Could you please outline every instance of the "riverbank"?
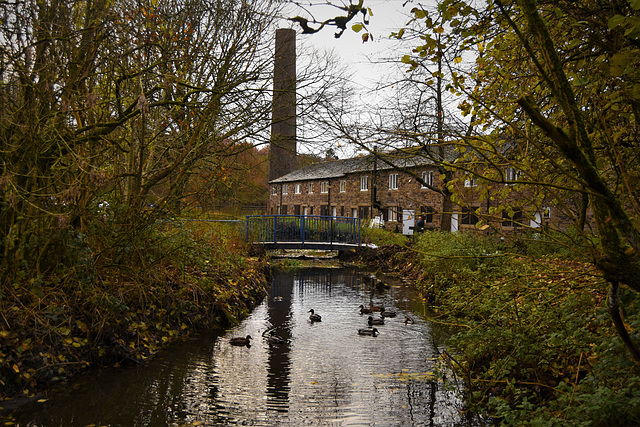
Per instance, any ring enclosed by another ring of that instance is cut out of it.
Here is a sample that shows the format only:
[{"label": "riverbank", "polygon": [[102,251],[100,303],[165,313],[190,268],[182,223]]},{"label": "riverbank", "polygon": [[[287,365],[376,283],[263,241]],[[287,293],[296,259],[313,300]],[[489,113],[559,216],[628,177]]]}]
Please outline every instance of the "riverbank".
[{"label": "riverbank", "polygon": [[88,366],[120,366],[133,363],[143,363],[169,342],[192,334],[204,328],[223,328],[236,323],[250,312],[265,294],[268,284],[268,267],[264,258],[229,257],[186,267],[166,261],[160,262],[145,277],[122,269],[101,270],[100,275],[90,284],[81,284],[74,280],[43,279],[37,283],[5,289],[0,300],[1,326],[0,333],[0,400],[35,397],[52,385],[84,371]]}]

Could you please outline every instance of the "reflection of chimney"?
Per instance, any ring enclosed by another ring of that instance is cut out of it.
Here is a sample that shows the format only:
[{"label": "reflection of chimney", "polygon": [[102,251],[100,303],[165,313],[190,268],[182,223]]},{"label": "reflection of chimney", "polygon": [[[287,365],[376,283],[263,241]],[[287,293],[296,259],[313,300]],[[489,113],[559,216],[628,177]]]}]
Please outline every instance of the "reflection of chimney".
[{"label": "reflection of chimney", "polygon": [[295,29],[276,29],[276,36],[273,90],[272,113],[269,180],[273,180],[297,169],[296,148],[296,72]]}]

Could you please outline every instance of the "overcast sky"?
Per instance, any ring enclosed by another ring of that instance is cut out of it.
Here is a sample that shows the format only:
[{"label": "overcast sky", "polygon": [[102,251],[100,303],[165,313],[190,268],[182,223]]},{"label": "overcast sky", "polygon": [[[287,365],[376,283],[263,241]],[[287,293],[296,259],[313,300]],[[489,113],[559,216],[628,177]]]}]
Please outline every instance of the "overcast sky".
[{"label": "overcast sky", "polygon": [[[382,60],[394,56],[400,58],[403,53],[398,50],[398,41],[389,38],[390,34],[399,30],[408,20],[410,9],[416,6],[415,2],[404,0],[365,0],[365,5],[371,9],[373,13],[367,28],[372,37],[363,44],[362,35],[366,30],[356,33],[351,30],[351,25],[360,21],[360,15],[349,23],[345,32],[340,38],[335,38],[336,26],[326,26],[320,32],[313,34],[302,34],[298,25],[293,23],[284,23],[285,26],[291,26],[298,31],[297,43],[300,56],[304,55],[306,46],[310,45],[320,49],[333,50],[335,54],[353,75],[353,79],[357,85],[363,88],[375,89],[377,83],[389,67],[377,64]],[[335,7],[321,6],[314,2],[314,6],[308,8],[315,16],[317,20],[323,20],[345,13]],[[301,9],[294,9],[296,14],[307,17],[308,15]],[[334,0],[337,5],[341,2]]]}]

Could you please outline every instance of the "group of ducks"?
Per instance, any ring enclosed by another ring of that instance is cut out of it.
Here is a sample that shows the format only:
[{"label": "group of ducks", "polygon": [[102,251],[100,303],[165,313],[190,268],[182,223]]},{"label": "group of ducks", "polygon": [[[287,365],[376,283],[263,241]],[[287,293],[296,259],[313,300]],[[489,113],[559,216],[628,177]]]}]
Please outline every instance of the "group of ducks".
[{"label": "group of ducks", "polygon": [[[381,306],[377,306],[370,304],[369,308],[366,308],[362,305],[359,306],[360,310],[360,315],[369,314],[367,321],[369,328],[365,329],[358,329],[358,335],[372,336],[374,337],[378,335],[379,333],[378,329],[373,326],[376,325],[384,325],[385,321],[385,318],[392,318],[397,316],[396,312],[387,310]],[[380,318],[374,318],[372,314],[376,312],[380,312]]]},{"label": "group of ducks", "polygon": [[[358,329],[358,334],[366,336],[377,336],[379,332],[375,325],[384,325],[386,318],[392,318],[397,316],[396,312],[387,310],[383,307],[370,304],[369,308],[364,307],[364,304],[359,306],[361,316],[368,313],[367,323],[369,327],[365,329]],[[283,344],[283,339],[277,336],[273,330],[267,330],[262,334],[270,344]],[[245,346],[250,347],[251,335],[244,337],[236,337],[230,339],[230,344],[237,346]],[[310,309],[309,321],[313,323],[322,322],[322,317],[312,309]],[[404,325],[415,322],[409,316],[405,315]],[[380,318],[374,318],[372,314],[378,312],[380,313]]]}]

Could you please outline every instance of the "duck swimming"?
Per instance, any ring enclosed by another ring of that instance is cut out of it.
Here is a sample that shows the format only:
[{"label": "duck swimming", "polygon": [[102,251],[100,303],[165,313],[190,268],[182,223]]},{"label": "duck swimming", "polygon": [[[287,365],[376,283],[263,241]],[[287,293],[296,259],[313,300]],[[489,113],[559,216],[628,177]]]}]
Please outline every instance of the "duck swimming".
[{"label": "duck swimming", "polygon": [[371,328],[373,329],[358,329],[358,334],[361,335],[369,336],[373,336],[375,337],[380,332],[375,328]]},{"label": "duck swimming", "polygon": [[309,320],[312,322],[319,322],[321,321],[321,317],[319,314],[315,314],[313,309],[311,309],[308,311],[312,314],[309,316]]},{"label": "duck swimming", "polygon": [[381,313],[380,313],[382,317],[396,317],[396,312],[392,311],[384,310],[386,309],[382,308]]},{"label": "duck swimming", "polygon": [[368,314],[372,313],[372,310],[370,309],[365,308],[363,305],[360,305],[360,314]]},{"label": "duck swimming", "polygon": [[270,331],[268,336],[267,337],[267,341],[272,344],[280,344],[284,343],[284,340],[276,335],[275,336],[275,331]]},{"label": "duck swimming", "polygon": [[376,311],[376,312],[383,311],[384,309],[384,307],[378,306],[376,306],[370,303],[369,310],[373,312]]},{"label": "duck swimming", "polygon": [[369,316],[368,319],[368,324],[369,326],[376,325],[384,325],[384,319],[380,318],[378,319],[374,319],[373,316]]},{"label": "duck swimming", "polygon": [[249,335],[245,336],[247,337],[235,337],[230,339],[230,343],[231,345],[240,346],[245,346],[250,347],[250,340],[253,338]]}]

